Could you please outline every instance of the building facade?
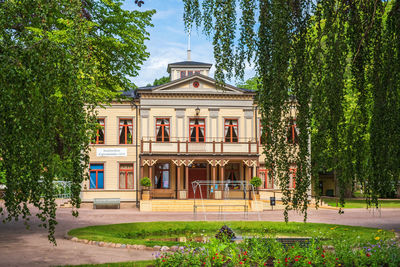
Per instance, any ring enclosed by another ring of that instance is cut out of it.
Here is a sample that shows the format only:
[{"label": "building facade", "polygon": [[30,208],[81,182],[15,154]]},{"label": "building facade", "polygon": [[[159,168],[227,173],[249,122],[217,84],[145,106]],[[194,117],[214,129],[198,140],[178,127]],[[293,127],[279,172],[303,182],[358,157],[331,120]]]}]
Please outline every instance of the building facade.
[{"label": "building facade", "polygon": [[[244,188],[239,182],[249,181],[253,176],[259,176],[263,181],[259,189],[261,200],[267,200],[271,195],[280,198],[280,190],[270,170],[266,169],[264,163],[265,159],[261,137],[262,130],[261,119],[255,100],[255,93],[250,90],[241,89],[227,84],[222,88],[217,87],[216,81],[208,76],[211,64],[189,61],[168,64],[171,82],[157,86],[139,88],[134,92],[126,93],[127,99],[120,103],[113,103],[110,107],[98,109],[98,121],[101,127],[91,147],[90,158],[90,179],[84,183],[82,193],[82,202],[90,202],[97,198],[120,198],[122,202],[134,202],[141,199],[141,188],[138,182],[142,177],[148,177],[152,180],[151,199],[165,199],[184,200],[196,198],[211,199],[244,199]],[[297,129],[294,123],[288,130],[288,142],[297,143]],[[295,188],[296,167],[292,166],[290,188]],[[204,181],[201,190],[193,191],[193,181]]]}]

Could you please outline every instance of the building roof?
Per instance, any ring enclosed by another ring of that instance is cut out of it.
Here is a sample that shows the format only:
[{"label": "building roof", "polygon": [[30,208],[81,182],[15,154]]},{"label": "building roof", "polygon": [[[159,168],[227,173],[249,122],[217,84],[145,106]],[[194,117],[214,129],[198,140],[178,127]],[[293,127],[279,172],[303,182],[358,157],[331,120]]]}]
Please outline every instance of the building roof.
[{"label": "building roof", "polygon": [[[161,85],[153,86],[141,87],[137,88],[137,93],[144,92],[149,93],[147,92],[151,92],[155,89],[157,89],[172,86],[175,84],[178,84],[182,82],[197,78],[208,81],[215,84],[216,80],[208,76],[207,76],[200,74],[194,74],[192,75],[183,77],[169,82]],[[224,86],[225,88],[229,88],[238,91],[240,91],[246,94],[256,94],[256,92],[252,90],[240,88],[233,86],[234,85],[225,84]]]},{"label": "building roof", "polygon": [[206,67],[211,68],[212,64],[208,63],[199,62],[193,61],[183,61],[181,62],[177,62],[168,64],[167,71],[168,72],[170,72],[171,67]]},{"label": "building roof", "polygon": [[127,97],[136,98],[137,94],[136,96],[136,91],[132,89],[127,91],[123,91],[122,90],[121,95]]}]

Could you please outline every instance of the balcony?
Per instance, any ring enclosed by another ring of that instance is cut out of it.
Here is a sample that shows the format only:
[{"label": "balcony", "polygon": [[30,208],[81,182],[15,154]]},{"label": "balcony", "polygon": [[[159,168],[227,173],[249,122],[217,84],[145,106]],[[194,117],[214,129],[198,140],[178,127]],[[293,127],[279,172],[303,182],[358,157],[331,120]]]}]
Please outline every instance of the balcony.
[{"label": "balcony", "polygon": [[148,137],[141,140],[141,153],[144,154],[215,154],[242,154],[255,155],[259,154],[259,143],[255,139],[243,138],[234,143],[224,142],[224,138],[213,138],[204,142],[190,142],[189,138],[170,138],[170,142],[159,142],[155,141],[155,138]]}]

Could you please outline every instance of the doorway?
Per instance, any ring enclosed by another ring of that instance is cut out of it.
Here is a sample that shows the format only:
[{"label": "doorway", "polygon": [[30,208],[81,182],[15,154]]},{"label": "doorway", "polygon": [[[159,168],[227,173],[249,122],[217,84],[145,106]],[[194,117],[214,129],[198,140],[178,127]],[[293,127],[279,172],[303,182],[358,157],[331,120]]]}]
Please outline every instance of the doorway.
[{"label": "doorway", "polygon": [[197,199],[203,198],[203,199],[207,198],[207,185],[201,185],[201,190],[200,190],[199,186],[196,190],[196,197],[194,194],[192,184],[193,181],[207,181],[207,171],[206,164],[193,164],[189,169],[189,178],[188,176],[189,186],[188,185],[189,190],[188,195],[190,199],[196,198]]}]

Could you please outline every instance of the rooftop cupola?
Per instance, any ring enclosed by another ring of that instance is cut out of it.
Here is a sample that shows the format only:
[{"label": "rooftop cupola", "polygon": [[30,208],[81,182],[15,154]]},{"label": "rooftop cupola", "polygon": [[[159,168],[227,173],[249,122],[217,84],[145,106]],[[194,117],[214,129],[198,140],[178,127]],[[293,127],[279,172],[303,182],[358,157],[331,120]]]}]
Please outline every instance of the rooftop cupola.
[{"label": "rooftop cupola", "polygon": [[209,76],[209,71],[213,64],[191,61],[190,35],[190,31],[188,37],[188,38],[187,61],[177,62],[168,64],[167,71],[170,75],[170,79],[171,81],[175,80],[196,74],[200,74],[205,76]]}]

